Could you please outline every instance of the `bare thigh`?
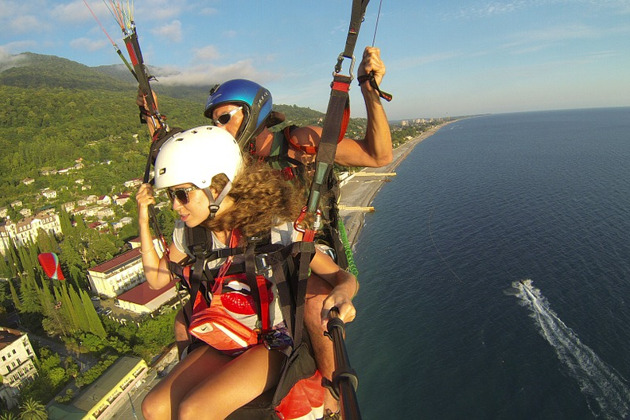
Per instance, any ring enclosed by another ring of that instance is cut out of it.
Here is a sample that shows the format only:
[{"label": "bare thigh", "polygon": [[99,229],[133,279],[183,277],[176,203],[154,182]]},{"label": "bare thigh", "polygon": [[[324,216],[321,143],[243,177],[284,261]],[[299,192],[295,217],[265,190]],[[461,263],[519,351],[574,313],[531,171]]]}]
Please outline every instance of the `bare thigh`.
[{"label": "bare thigh", "polygon": [[177,418],[177,414],[180,404],[191,390],[230,362],[233,359],[208,346],[203,346],[198,348],[177,364],[162,381],[152,389],[143,402],[142,407],[145,417],[162,419],[169,418]]},{"label": "bare thigh", "polygon": [[204,418],[213,418],[222,419],[240,407],[246,404],[278,383],[284,355],[276,351],[269,351],[261,344],[250,349],[246,352],[231,360],[214,372],[188,393],[180,406],[179,415],[180,419],[195,418],[199,419],[202,414]]}]

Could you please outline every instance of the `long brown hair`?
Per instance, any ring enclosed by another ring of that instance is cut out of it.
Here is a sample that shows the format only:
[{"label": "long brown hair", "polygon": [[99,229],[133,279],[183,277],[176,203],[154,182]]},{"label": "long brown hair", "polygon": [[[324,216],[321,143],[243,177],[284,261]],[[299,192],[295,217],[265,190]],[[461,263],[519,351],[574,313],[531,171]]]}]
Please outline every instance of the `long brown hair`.
[{"label": "long brown hair", "polygon": [[[228,210],[205,222],[204,226],[215,231],[239,229],[244,237],[263,236],[267,235],[272,227],[284,222],[296,220],[305,203],[305,192],[295,183],[286,181],[280,172],[271,168],[268,164],[250,159],[235,178],[228,196],[234,201],[234,205]],[[214,177],[211,187],[220,192],[227,183],[227,178],[222,174]]]}]

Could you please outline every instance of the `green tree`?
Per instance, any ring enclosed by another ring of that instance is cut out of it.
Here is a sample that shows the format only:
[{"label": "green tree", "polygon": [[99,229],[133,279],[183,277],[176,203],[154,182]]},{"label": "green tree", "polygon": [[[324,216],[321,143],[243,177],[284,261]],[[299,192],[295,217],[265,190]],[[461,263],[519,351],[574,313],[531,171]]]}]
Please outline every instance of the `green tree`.
[{"label": "green tree", "polygon": [[10,268],[7,261],[4,256],[0,254],[0,277],[2,277],[7,278],[7,279],[12,277],[11,269]]},{"label": "green tree", "polygon": [[80,290],[80,295],[82,302],[82,307],[85,313],[88,325],[87,329],[83,330],[94,334],[102,339],[106,337],[106,333],[102,323],[92,303],[88,294],[84,290]]},{"label": "green tree", "polygon": [[13,280],[9,280],[9,286],[12,300],[13,304],[16,309],[21,310],[22,306],[17,290],[16,290],[14,285]]},{"label": "green tree", "polygon": [[64,210],[59,211],[60,225],[63,234],[66,235],[70,234],[72,229],[73,229],[71,220],[70,215]]},{"label": "green tree", "polygon": [[44,405],[40,402],[32,398],[28,398],[20,404],[20,414],[19,416],[20,420],[46,420],[48,417],[46,409]]},{"label": "green tree", "polygon": [[89,331],[89,323],[85,312],[82,307],[82,301],[80,297],[74,287],[70,286],[68,289],[70,300],[70,311],[73,311],[76,315],[77,324],[74,327],[79,330],[85,331]]}]

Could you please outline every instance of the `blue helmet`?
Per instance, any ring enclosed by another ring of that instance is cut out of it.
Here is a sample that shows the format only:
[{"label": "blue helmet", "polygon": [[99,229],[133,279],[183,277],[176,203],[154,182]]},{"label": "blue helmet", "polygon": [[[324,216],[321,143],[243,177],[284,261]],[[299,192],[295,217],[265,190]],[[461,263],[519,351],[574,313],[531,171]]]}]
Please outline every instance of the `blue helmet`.
[{"label": "blue helmet", "polygon": [[234,79],[215,86],[211,90],[206,105],[204,115],[211,119],[213,111],[217,106],[228,103],[231,103],[243,106],[244,120],[235,136],[239,145],[244,148],[266,126],[269,118],[272,113],[272,98],[271,93],[267,89],[256,83],[245,79]]}]

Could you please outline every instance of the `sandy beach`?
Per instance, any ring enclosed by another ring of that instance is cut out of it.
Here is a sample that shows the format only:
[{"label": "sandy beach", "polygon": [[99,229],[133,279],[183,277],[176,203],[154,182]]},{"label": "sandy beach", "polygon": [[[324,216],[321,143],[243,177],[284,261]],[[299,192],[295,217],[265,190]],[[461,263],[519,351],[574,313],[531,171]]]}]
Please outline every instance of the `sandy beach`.
[{"label": "sandy beach", "polygon": [[[360,175],[355,174],[342,181],[339,205],[349,207],[368,207],[380,189],[388,179],[395,183],[395,177],[390,177],[378,174],[383,174],[395,172],[395,170],[401,162],[405,159],[415,146],[435,133],[441,128],[453,122],[450,121],[434,127],[424,132],[419,136],[405,143],[394,149],[392,162],[384,167],[380,168],[365,168],[359,172]],[[365,215],[365,211],[349,210],[341,209],[340,214],[343,219],[346,229],[349,242],[354,246],[364,224]]]}]

